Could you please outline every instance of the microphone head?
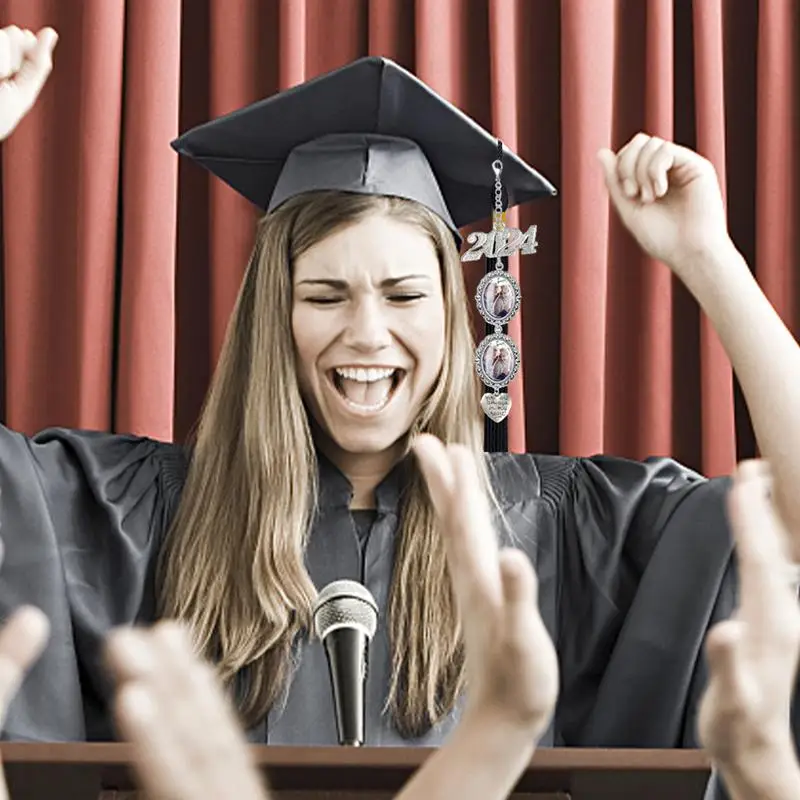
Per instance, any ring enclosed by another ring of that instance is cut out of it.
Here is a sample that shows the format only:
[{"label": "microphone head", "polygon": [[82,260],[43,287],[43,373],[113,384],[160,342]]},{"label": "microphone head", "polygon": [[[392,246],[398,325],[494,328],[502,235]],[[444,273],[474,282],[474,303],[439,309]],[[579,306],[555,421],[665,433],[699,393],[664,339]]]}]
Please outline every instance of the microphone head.
[{"label": "microphone head", "polygon": [[327,585],[319,594],[313,609],[313,616],[315,633],[322,642],[333,631],[342,628],[359,629],[371,640],[376,631],[378,615],[378,604],[367,588],[358,582],[350,580],[338,580]]}]

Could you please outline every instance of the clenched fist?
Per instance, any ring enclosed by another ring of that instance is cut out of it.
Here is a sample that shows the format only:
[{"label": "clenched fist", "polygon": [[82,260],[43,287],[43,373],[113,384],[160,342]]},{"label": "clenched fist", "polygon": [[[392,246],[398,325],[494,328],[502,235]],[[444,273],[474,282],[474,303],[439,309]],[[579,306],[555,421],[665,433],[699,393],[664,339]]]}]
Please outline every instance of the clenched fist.
[{"label": "clenched fist", "polygon": [[52,54],[58,39],[56,32],[50,28],[44,28],[37,34],[11,26],[0,30],[0,141],[6,139],[33,106],[52,69]]},{"label": "clenched fist", "polygon": [[648,255],[667,264],[680,278],[687,279],[686,271],[698,256],[719,251],[729,242],[726,215],[721,189],[713,165],[699,154],[686,148],[640,132],[616,153],[606,149],[598,154],[611,200],[622,222]]}]

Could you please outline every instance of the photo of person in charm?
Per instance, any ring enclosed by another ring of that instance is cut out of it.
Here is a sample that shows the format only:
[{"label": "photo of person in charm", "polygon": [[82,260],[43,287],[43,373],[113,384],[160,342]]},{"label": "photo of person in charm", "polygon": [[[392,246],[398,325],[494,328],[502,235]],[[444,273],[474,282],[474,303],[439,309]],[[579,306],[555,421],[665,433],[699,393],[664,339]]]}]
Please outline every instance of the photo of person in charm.
[{"label": "photo of person in charm", "polygon": [[496,292],[493,300],[492,311],[493,315],[498,318],[504,318],[510,314],[513,308],[514,300],[510,285],[505,279],[498,280]]},{"label": "photo of person in charm", "polygon": [[510,348],[506,343],[501,341],[489,345],[484,352],[483,359],[483,366],[485,374],[494,382],[501,382],[509,379],[513,370],[514,362],[514,356]]},{"label": "photo of person in charm", "polygon": [[483,306],[491,317],[497,320],[503,320],[510,316],[514,308],[515,299],[514,292],[510,283],[506,277],[499,276],[488,281],[485,288],[483,299]]}]

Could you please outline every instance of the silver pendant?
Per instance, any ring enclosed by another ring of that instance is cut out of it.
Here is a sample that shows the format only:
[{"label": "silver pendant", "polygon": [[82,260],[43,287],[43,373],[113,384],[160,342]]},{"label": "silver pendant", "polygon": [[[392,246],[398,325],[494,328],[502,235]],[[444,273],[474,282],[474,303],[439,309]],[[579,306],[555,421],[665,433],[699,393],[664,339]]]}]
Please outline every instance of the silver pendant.
[{"label": "silver pendant", "polygon": [[490,388],[498,390],[505,387],[513,380],[519,368],[520,360],[520,353],[514,341],[509,337],[501,333],[496,333],[488,336],[482,341],[475,353],[475,362],[476,370],[483,383]]},{"label": "silver pendant", "polygon": [[486,416],[496,423],[502,422],[508,415],[511,409],[512,401],[508,394],[496,392],[498,393],[485,393],[481,399],[481,406]]},{"label": "silver pendant", "polygon": [[515,278],[509,273],[501,269],[499,269],[485,275],[478,285],[475,298],[479,312],[485,321],[493,325],[506,325],[513,316],[518,312],[521,301],[521,293],[519,285]]},{"label": "silver pendant", "polygon": [[535,254],[538,246],[536,225],[532,226],[524,233],[519,229],[507,227],[502,195],[502,143],[498,141],[499,156],[491,165],[495,176],[494,191],[494,208],[492,212],[492,230],[487,233],[477,232],[469,234],[466,241],[471,246],[461,257],[462,262],[475,261],[483,257],[496,260],[496,269],[486,274],[478,285],[475,298],[480,315],[496,331],[481,342],[475,353],[475,368],[482,382],[494,392],[486,392],[481,399],[481,407],[486,416],[496,423],[502,422],[509,414],[512,402],[508,394],[499,392],[515,378],[520,366],[520,353],[513,340],[501,331],[520,310],[521,292],[517,280],[503,268],[502,260],[518,252],[522,255]]}]

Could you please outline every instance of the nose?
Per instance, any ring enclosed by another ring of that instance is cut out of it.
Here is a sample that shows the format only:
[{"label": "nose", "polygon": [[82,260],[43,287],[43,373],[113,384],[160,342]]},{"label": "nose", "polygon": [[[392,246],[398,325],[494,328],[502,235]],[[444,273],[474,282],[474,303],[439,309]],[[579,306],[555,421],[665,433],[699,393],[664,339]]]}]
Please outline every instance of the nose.
[{"label": "nose", "polygon": [[375,352],[391,345],[392,339],[387,311],[380,298],[372,296],[361,296],[352,307],[352,312],[345,331],[344,344],[360,352]]}]

